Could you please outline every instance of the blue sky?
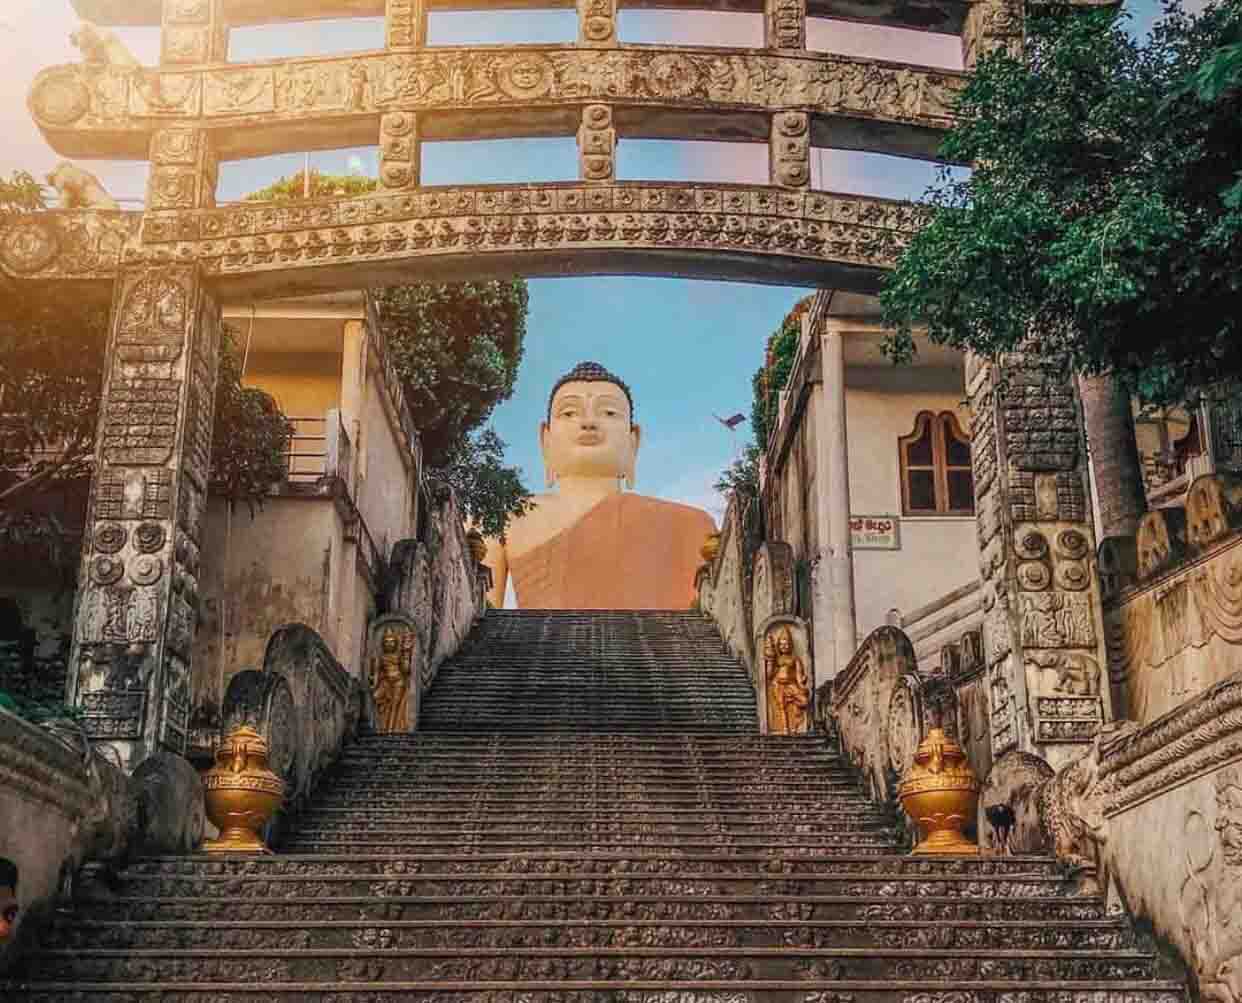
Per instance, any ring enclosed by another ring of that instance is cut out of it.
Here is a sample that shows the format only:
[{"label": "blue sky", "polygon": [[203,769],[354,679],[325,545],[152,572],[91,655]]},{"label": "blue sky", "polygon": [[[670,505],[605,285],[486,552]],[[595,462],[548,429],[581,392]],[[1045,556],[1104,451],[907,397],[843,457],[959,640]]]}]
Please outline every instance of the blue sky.
[{"label": "blue sky", "polygon": [[[514,398],[498,407],[493,422],[532,489],[541,490],[542,473],[535,436],[552,382],[577,362],[594,358],[630,382],[644,436],[638,471],[638,491],[703,506],[719,518],[724,505],[709,486],[751,434],[747,422],[732,436],[711,417],[749,411],[751,375],[762,359],[766,337],[807,289],[655,278],[589,277],[531,280],[526,353]],[[69,0],[6,0],[0,15],[0,41],[7,55],[0,73],[0,127],[7,140],[0,152],[0,175],[20,168],[42,175],[58,161],[29,120],[24,101],[31,78],[44,66],[78,59],[67,38],[76,23]],[[568,139],[432,144],[423,147],[424,184],[573,180],[577,171],[574,140]],[[618,152],[619,179],[766,181],[766,148],[761,145],[621,141]],[[382,45],[382,22],[372,18],[243,29],[232,34],[230,60],[241,60],[378,48]],[[435,12],[430,22],[430,45],[573,41],[577,26],[573,10],[547,11]],[[818,153],[812,168],[815,187],[915,199],[935,177],[935,166],[907,160],[826,150]],[[956,39],[814,19],[808,29],[809,47],[949,67],[961,66]],[[625,42],[759,45],[762,31],[758,15],[687,12],[624,11],[619,28]],[[219,199],[236,198],[302,166],[301,154],[222,165]],[[140,199],[146,185],[144,164],[88,163],[117,197]],[[374,149],[312,153],[311,164],[322,171],[376,174]],[[117,32],[143,62],[157,62],[158,34],[155,29],[122,29]],[[1154,0],[1130,4],[1136,31],[1145,31],[1158,11]]]}]

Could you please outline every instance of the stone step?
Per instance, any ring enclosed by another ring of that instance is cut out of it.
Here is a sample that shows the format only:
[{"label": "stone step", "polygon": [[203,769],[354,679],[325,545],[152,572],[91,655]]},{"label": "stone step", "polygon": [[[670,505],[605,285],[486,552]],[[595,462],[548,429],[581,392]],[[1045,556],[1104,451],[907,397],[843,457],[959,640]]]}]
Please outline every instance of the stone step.
[{"label": "stone step", "polygon": [[384,876],[424,873],[524,875],[530,873],[603,876],[738,873],[796,877],[806,875],[900,877],[913,880],[949,876],[962,878],[1021,876],[1054,879],[1062,874],[1056,859],[1043,856],[947,856],[877,855],[785,858],[769,854],[687,854],[674,857],[653,854],[551,853],[516,856],[492,851],[478,854],[410,855],[401,860],[372,854],[280,855],[256,856],[237,854],[147,857],[136,861],[120,875],[121,879],[136,875],[207,875],[217,877],[308,876],[316,873],[377,875]]},{"label": "stone step", "polygon": [[443,920],[386,920],[381,927],[355,919],[343,921],[239,921],[223,918],[209,922],[102,920],[77,922],[50,929],[43,946],[56,949],[178,948],[315,949],[446,947],[725,947],[735,945],[813,947],[933,947],[939,949],[1050,949],[1123,951],[1135,949],[1135,938],[1127,923],[1117,920],[1060,924],[1005,921],[946,921],[933,926],[918,922],[876,921],[863,925],[846,921],[741,921],[683,920],[674,924],[653,922],[572,920],[557,923],[517,920],[483,920],[449,923]]},{"label": "stone step", "polygon": [[724,896],[663,896],[537,895],[480,897],[387,895],[367,895],[318,895],[308,901],[272,895],[236,897],[222,911],[220,899],[191,896],[147,897],[117,896],[98,901],[84,901],[77,906],[76,915],[82,919],[145,921],[208,921],[224,923],[255,920],[387,922],[400,919],[445,922],[488,920],[522,920],[559,923],[571,920],[676,921],[691,919],[801,922],[827,920],[867,925],[877,920],[902,920],[932,925],[955,921],[1024,921],[1050,924],[1107,919],[1102,899],[1057,896],[1007,900],[933,896],[902,897],[847,895],[843,896],[740,895]]},{"label": "stone step", "polygon": [[349,827],[375,832],[422,831],[439,826],[469,825],[474,828],[501,831],[517,824],[538,826],[567,831],[594,831],[598,829],[700,833],[705,827],[716,828],[723,827],[746,835],[757,826],[772,831],[843,833],[855,831],[862,833],[889,826],[878,813],[869,818],[830,818],[816,812],[765,813],[703,806],[695,809],[668,810],[637,806],[615,808],[518,810],[512,807],[485,808],[476,804],[464,803],[455,810],[433,807],[411,808],[402,819],[368,820],[364,828],[357,818],[318,819],[309,813],[300,820],[299,831],[310,832],[330,827],[335,831]]},{"label": "stone step", "polygon": [[[733,850],[749,853],[769,849],[787,856],[814,856],[839,853],[860,855],[870,853],[885,855],[896,849],[896,842],[889,836],[867,836],[752,838],[709,833],[694,839],[629,834],[623,838],[612,838],[606,833],[597,834],[588,839],[581,836],[561,837],[539,834],[511,840],[494,836],[472,833],[452,838],[403,839],[387,843],[371,843],[366,846],[369,853],[399,857],[423,850],[442,853],[454,850],[490,852],[500,849],[516,854],[573,851],[615,853],[635,850],[673,855],[682,852],[726,852]],[[323,854],[347,852],[357,847],[351,838],[300,841],[295,833],[284,849],[301,854]]]},{"label": "stone step", "polygon": [[450,899],[464,897],[484,898],[529,895],[585,895],[627,898],[659,897],[667,895],[724,896],[739,895],[796,895],[811,899],[821,896],[991,898],[1051,897],[1064,890],[1064,880],[1032,875],[990,875],[926,877],[882,874],[773,876],[760,873],[599,876],[574,876],[534,873],[506,876],[477,875],[427,872],[389,874],[311,874],[268,874],[240,877],[209,874],[177,875],[130,875],[124,889],[128,896],[182,897],[193,896],[228,900],[271,896],[312,899],[317,896],[407,896]]},{"label": "stone step", "polygon": [[171,981],[116,983],[51,982],[35,986],[9,985],[13,1003],[229,1003],[251,1000],[261,1003],[385,1003],[399,998],[403,1003],[646,1003],[910,1003],[915,1000],[978,1003],[1187,1003],[1186,987],[1173,981],[1133,982],[1013,982],[942,980],[931,983],[912,981],[865,982],[779,981],[686,982],[645,980],[430,983],[387,983],[384,995],[359,982],[305,983],[262,982],[181,982]]},{"label": "stone step", "polygon": [[[875,804],[860,799],[857,804],[842,805],[836,796],[816,798],[771,797],[764,799],[759,791],[731,796],[723,792],[707,795],[692,791],[670,792],[655,789],[639,792],[627,791],[619,798],[616,788],[604,787],[597,792],[592,789],[583,791],[580,785],[573,795],[568,787],[551,795],[543,791],[517,791],[505,793],[484,788],[466,795],[464,799],[472,811],[519,811],[535,814],[550,813],[568,815],[596,812],[607,809],[622,813],[634,811],[685,814],[709,811],[732,815],[766,814],[774,817],[807,816],[842,819],[869,819],[885,815]],[[433,813],[460,809],[444,808],[445,798],[414,788],[406,800],[409,810]],[[378,812],[365,804],[352,809],[364,813]],[[316,813],[344,812],[348,810],[319,808]]]},{"label": "stone step", "polygon": [[745,947],[731,946],[723,948],[492,948],[284,949],[274,955],[268,950],[217,949],[209,951],[163,949],[97,950],[42,950],[31,954],[24,964],[24,975],[33,981],[58,977],[71,963],[77,978],[93,982],[144,980],[157,971],[166,979],[311,981],[344,978],[375,983],[431,981],[461,982],[610,979],[704,981],[747,979],[882,981],[892,979],[997,979],[1006,981],[1147,980],[1156,978],[1155,958],[1137,952],[973,950],[937,949]]}]

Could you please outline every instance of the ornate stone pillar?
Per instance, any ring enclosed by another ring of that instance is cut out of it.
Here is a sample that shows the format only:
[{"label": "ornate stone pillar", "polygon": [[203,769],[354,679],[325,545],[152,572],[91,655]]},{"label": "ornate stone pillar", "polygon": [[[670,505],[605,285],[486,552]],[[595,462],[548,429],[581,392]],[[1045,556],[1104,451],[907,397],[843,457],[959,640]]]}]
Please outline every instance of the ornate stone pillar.
[{"label": "ornate stone pillar", "polygon": [[1008,356],[997,366],[973,356],[968,359],[967,388],[972,410],[972,462],[974,470],[993,759],[1012,749],[1040,754],[1056,768],[1075,756],[1111,715],[1108,689],[1102,685],[1103,630],[1080,409],[1073,382],[1056,365],[1030,357]]},{"label": "ornate stone pillar", "polygon": [[982,0],[969,6],[961,35],[962,43],[963,67],[967,72],[971,71],[980,59],[989,52],[1004,48],[1016,57],[1022,54],[1024,43],[1024,0]]},{"label": "ornate stone pillar", "polygon": [[783,49],[806,50],[806,15],[805,0],[764,0],[765,28],[765,49]]},{"label": "ornate stone pillar", "polygon": [[576,0],[579,27],[578,40],[580,45],[603,46],[614,46],[618,44],[617,29],[616,0]]},{"label": "ornate stone pillar", "polygon": [[396,111],[381,115],[380,138],[380,179],[383,189],[396,190],[418,186],[420,175],[420,138],[418,118],[414,112]]},{"label": "ornate stone pillar", "polygon": [[211,145],[209,134],[203,130],[180,128],[166,128],[155,131],[150,142],[149,157],[151,168],[148,186],[147,208],[153,210],[175,210],[214,207],[218,175],[218,162]]},{"label": "ornate stone pillar", "polygon": [[160,747],[184,754],[190,705],[190,657],[197,619],[199,555],[207,492],[220,331],[220,308],[195,265],[160,265],[124,269],[116,280],[93,475],[76,606],[75,628],[66,700],[81,709],[87,734],[115,745],[128,769]]},{"label": "ornate stone pillar", "polygon": [[789,111],[776,113],[772,118],[770,136],[770,183],[787,188],[806,189],[810,186],[810,146],[809,114],[802,112]]},{"label": "ornate stone pillar", "polygon": [[163,0],[161,24],[161,64],[166,66],[199,65],[210,62],[221,62],[227,60],[228,40],[228,27],[223,15],[221,0]]},{"label": "ornate stone pillar", "polygon": [[398,50],[419,48],[425,44],[426,36],[426,13],[424,0],[386,0],[386,41],[389,49]]},{"label": "ornate stone pillar", "polygon": [[579,155],[579,175],[584,181],[611,182],[615,177],[616,130],[613,125],[612,106],[600,104],[591,104],[584,107],[581,122],[577,135]]}]

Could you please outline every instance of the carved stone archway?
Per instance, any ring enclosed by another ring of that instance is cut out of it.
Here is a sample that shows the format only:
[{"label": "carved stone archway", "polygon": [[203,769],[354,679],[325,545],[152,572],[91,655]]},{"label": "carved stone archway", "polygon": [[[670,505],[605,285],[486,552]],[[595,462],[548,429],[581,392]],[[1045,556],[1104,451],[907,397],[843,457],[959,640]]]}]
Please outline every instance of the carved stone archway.
[{"label": "carved stone archway", "polygon": [[[554,46],[428,48],[426,0],[72,0],[88,24],[77,34],[86,62],[47,69],[31,85],[29,108],[51,145],[63,156],[146,159],[152,167],[145,211],[64,210],[21,219],[0,233],[0,270],[15,280],[61,283],[76,296],[112,297],[113,315],[68,691],[93,736],[114,741],[131,763],[161,746],[183,752],[188,727],[190,650],[196,626],[199,554],[209,455],[221,299],[358,288],[408,279],[513,274],[647,274],[806,284],[872,293],[921,219],[917,207],[896,201],[811,190],[810,159],[813,144],[926,158],[934,154],[964,74],[806,50],[807,13],[960,35],[968,69],[980,53],[1021,39],[1021,10],[1010,0],[876,0],[680,0],[673,6],[763,11],[766,35],[762,49],[626,46],[617,41],[617,0],[577,0],[578,42]],[[380,191],[367,196],[279,204],[215,205],[215,188],[221,160],[368,143],[381,149]],[[580,167],[578,183],[420,187],[420,142],[520,136],[576,136]],[[618,182],[615,169],[618,136],[759,141],[770,146],[768,185]],[[348,56],[227,63],[228,31],[238,25],[381,13],[386,19],[385,48]],[[108,25],[160,25],[161,64],[146,68],[129,56]],[[487,8],[483,0],[448,5]]]}]

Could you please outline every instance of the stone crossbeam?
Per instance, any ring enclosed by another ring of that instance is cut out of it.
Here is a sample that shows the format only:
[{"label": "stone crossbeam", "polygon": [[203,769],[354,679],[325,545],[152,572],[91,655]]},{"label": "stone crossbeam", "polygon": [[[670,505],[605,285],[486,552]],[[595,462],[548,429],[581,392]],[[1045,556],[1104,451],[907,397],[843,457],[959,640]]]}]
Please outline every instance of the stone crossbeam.
[{"label": "stone crossbeam", "polygon": [[766,141],[771,116],[786,111],[807,112],[814,145],[932,158],[952,119],[951,106],[966,77],[958,73],[816,53],[781,54],[720,49],[593,49],[570,46],[525,46],[518,49],[440,49],[171,69],[133,68],[87,63],[54,67],[39,73],[30,90],[30,110],[54,150],[67,157],[145,158],[155,131],[174,127],[207,129],[220,159],[255,157],[289,149],[337,148],[376,143],[383,113],[418,113],[422,139],[474,139],[575,134],[583,106],[602,101],[612,106],[619,136]]},{"label": "stone crossbeam", "polygon": [[132,213],[54,212],[23,219],[0,233],[0,268],[13,277],[97,284],[106,290],[120,269],[169,263],[196,264],[221,294],[282,295],[292,291],[360,287],[430,277],[465,279],[500,274],[649,274],[808,284],[871,292],[919,222],[919,208],[903,202],[819,192],[789,192],[773,186],[621,183],[600,185],[568,184],[424,188],[398,193],[325,201],[241,204],[197,211]]},{"label": "stone crossbeam", "polygon": [[[840,19],[953,34],[959,33],[971,3],[955,0],[807,0],[807,16]],[[232,25],[360,16],[383,17],[386,0],[224,0],[224,13]],[[161,0],[72,0],[79,16],[99,24],[119,26],[158,25],[161,19]],[[764,11],[763,0],[621,0],[617,8],[695,10],[756,13]],[[459,10],[574,8],[574,0],[431,0],[426,7]]]}]

